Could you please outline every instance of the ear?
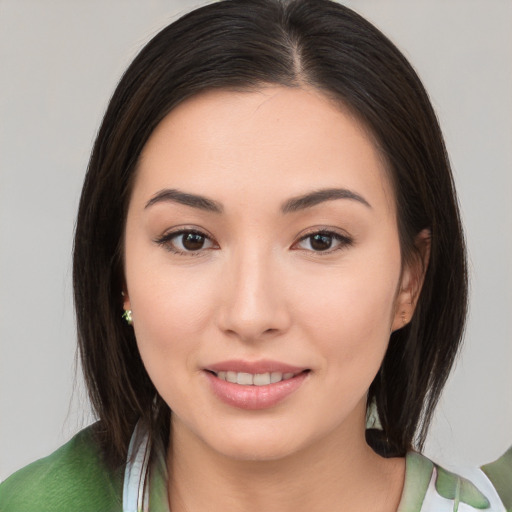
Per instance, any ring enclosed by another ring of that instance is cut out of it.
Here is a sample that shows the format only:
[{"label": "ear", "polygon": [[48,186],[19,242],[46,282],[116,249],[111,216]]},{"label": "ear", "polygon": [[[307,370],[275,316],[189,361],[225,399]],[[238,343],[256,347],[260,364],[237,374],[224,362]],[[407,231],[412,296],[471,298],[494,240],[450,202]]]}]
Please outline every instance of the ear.
[{"label": "ear", "polygon": [[431,233],[430,229],[424,229],[415,237],[415,244],[416,250],[411,256],[410,261],[404,264],[395,303],[394,315],[391,330],[393,332],[405,326],[412,318],[423,284],[430,257],[431,243]]},{"label": "ear", "polygon": [[123,299],[123,308],[125,311],[130,310],[131,310],[131,304],[128,293],[126,289],[126,285],[123,286],[123,291],[121,292]]}]

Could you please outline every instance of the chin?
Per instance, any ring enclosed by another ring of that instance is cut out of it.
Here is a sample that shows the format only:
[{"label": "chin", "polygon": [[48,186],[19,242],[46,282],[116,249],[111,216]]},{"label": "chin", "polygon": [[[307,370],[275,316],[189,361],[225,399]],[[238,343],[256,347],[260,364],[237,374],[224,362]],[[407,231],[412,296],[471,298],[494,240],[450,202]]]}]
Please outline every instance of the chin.
[{"label": "chin", "polygon": [[228,443],[217,446],[217,451],[227,458],[240,461],[263,462],[274,461],[284,459],[297,452],[300,448],[295,446],[288,442],[286,442],[281,438],[263,440],[261,438],[249,440],[232,440]]},{"label": "chin", "polygon": [[270,422],[266,425],[261,421],[252,424],[244,422],[239,423],[236,428],[221,428],[208,432],[203,439],[213,450],[225,457],[240,461],[257,461],[261,462],[282,460],[304,451],[316,444],[328,433],[311,431],[306,424],[293,424],[282,422]]}]

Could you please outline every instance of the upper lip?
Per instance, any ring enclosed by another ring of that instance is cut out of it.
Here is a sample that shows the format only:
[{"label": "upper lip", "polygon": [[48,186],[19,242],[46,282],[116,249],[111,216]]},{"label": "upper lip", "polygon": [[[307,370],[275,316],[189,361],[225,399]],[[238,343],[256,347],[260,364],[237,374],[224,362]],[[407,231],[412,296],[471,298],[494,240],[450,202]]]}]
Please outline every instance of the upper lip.
[{"label": "upper lip", "polygon": [[210,371],[217,373],[221,371],[231,371],[239,373],[242,372],[253,374],[259,374],[276,372],[285,373],[292,373],[297,374],[309,369],[305,367],[300,367],[277,361],[269,360],[248,361],[242,360],[228,360],[206,366],[204,369]]}]

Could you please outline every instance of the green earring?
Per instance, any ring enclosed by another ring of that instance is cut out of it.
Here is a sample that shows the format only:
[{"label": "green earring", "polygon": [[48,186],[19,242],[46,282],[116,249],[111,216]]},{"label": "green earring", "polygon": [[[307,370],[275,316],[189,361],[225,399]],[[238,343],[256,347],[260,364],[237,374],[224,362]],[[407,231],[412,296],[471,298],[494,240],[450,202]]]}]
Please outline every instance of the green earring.
[{"label": "green earring", "polygon": [[129,309],[127,310],[125,310],[122,316],[124,318],[128,325],[132,325],[133,321],[132,315],[132,311]]}]

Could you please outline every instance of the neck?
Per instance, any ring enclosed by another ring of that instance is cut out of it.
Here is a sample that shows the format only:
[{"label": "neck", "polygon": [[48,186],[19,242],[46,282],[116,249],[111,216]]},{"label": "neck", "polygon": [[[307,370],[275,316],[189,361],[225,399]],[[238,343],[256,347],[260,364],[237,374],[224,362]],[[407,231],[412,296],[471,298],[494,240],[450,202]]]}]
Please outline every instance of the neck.
[{"label": "neck", "polygon": [[169,497],[172,512],[182,512],[240,510],[247,512],[308,512],[346,510],[367,510],[387,512],[396,511],[399,503],[403,485],[405,466],[404,459],[384,459],[376,454],[365,442],[364,429],[359,429],[361,435],[346,435],[342,432],[335,432],[302,450],[276,460],[239,460],[224,456],[207,446],[187,429],[174,425],[168,459],[169,476]]}]

